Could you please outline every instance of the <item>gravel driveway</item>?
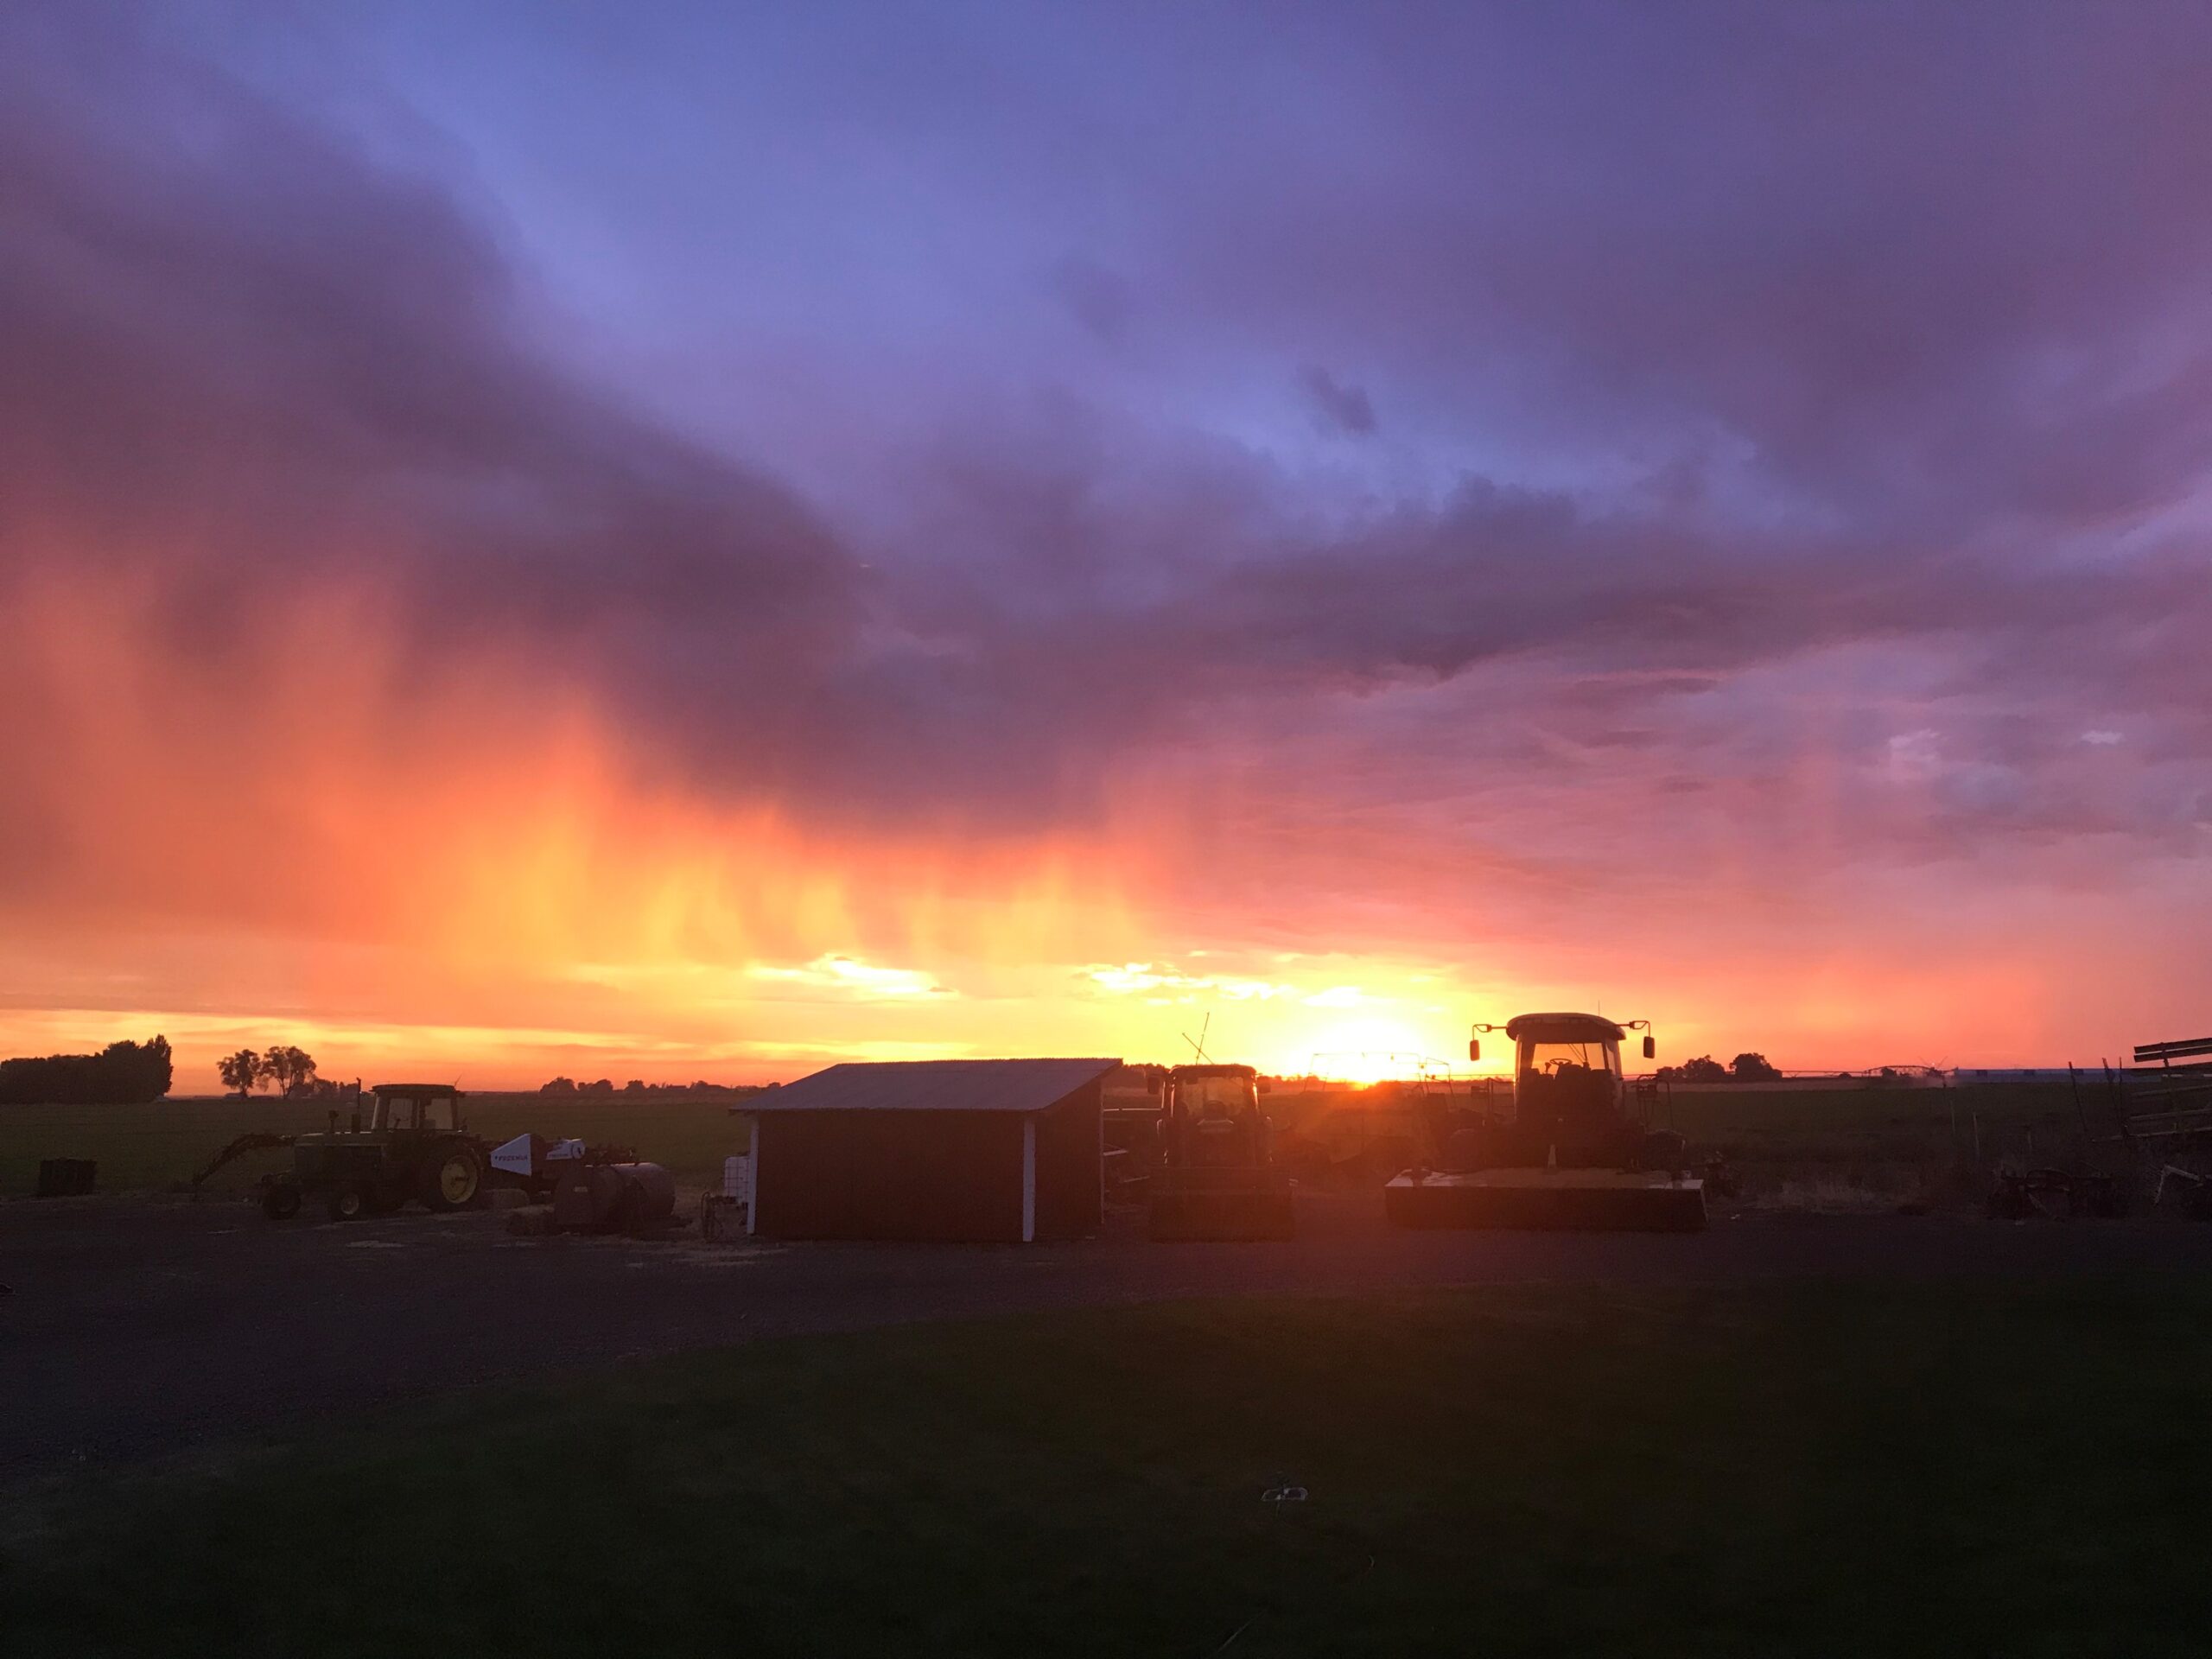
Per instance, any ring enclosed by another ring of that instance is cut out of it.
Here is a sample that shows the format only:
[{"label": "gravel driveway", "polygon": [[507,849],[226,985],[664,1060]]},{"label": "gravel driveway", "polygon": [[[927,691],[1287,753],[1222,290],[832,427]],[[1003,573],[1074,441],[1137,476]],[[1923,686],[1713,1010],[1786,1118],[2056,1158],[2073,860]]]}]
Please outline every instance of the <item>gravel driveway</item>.
[{"label": "gravel driveway", "polygon": [[1407,1287],[1522,1282],[1698,1283],[1808,1275],[2034,1275],[2212,1268],[2212,1227],[2162,1223],[2000,1224],[1931,1217],[1733,1218],[1693,1236],[1404,1233],[1384,1224],[1378,1198],[1302,1197],[1295,1243],[1151,1246],[1124,1217],[1094,1242],[1039,1247],[713,1246],[686,1236],[659,1242],[512,1238],[496,1213],[272,1225],[246,1205],[100,1198],[0,1203],[0,1484],[87,1465],[122,1463],[412,1393],[515,1378],[767,1335],[1058,1306],[1253,1292],[1349,1294]]}]

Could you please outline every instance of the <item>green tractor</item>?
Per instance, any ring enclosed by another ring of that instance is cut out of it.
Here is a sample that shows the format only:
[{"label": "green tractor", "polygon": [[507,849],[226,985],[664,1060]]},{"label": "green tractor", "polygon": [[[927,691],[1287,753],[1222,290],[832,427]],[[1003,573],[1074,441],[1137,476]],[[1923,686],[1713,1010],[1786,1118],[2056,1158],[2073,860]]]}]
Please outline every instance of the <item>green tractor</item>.
[{"label": "green tractor", "polygon": [[261,1205],[270,1220],[284,1220],[296,1215],[308,1194],[321,1195],[334,1221],[393,1213],[412,1198],[435,1212],[458,1210],[476,1203],[486,1184],[490,1151],[483,1141],[467,1133],[461,1109],[463,1095],[454,1085],[439,1084],[385,1084],[371,1090],[368,1122],[356,1109],[347,1128],[340,1128],[334,1110],[327,1131],[291,1137],[295,1166],[289,1173],[264,1178]]}]

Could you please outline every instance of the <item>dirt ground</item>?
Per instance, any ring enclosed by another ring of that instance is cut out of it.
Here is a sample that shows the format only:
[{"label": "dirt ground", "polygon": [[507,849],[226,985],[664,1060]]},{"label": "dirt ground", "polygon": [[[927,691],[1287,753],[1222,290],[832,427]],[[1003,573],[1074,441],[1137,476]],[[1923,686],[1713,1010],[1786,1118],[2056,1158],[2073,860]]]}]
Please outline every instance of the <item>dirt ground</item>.
[{"label": "dirt ground", "polygon": [[244,1203],[99,1198],[0,1203],[0,1484],[155,1458],[333,1413],[404,1410],[410,1395],[765,1336],[1070,1306],[1259,1292],[1351,1294],[1395,1287],[1504,1283],[1724,1283],[1764,1278],[2113,1274],[2212,1267],[2212,1227],[2164,1222],[1998,1224],[1944,1217],[1741,1216],[1692,1236],[1404,1233],[1384,1224],[1378,1195],[1302,1198],[1295,1243],[1152,1246],[1124,1217],[1096,1240],[1065,1246],[709,1245],[685,1234],[661,1242],[513,1238],[498,1212],[273,1225]]}]

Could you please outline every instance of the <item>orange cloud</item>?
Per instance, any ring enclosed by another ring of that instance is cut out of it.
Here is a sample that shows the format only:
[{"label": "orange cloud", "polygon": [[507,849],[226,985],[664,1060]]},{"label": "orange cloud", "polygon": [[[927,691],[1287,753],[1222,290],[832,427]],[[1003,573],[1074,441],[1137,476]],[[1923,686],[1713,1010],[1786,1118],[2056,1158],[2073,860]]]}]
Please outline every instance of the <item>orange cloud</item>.
[{"label": "orange cloud", "polygon": [[[0,636],[12,673],[0,715],[18,770],[0,911],[0,1048],[41,1052],[163,1029],[180,1049],[181,1090],[213,1087],[213,1058],[242,1042],[302,1041],[336,1075],[425,1068],[483,1084],[531,1084],[556,1071],[672,1080],[790,1077],[837,1057],[1069,1051],[1172,1059],[1211,1014],[1211,1048],[1281,1071],[1370,1075],[1463,1056],[1466,1024],[1536,1006],[1585,1006],[1657,1019],[1667,1058],[1758,1046],[1784,1065],[1854,1065],[1896,1060],[2024,1061],[2108,1048],[2134,1027],[2127,959],[2182,948],[2139,931],[2120,957],[2093,931],[2099,892],[1974,909],[1905,874],[1855,907],[1848,888],[1790,894],[1749,866],[1713,866],[1687,906],[1668,880],[1639,898],[1633,882],[1496,862],[1459,880],[1450,845],[1408,824],[1282,814],[1264,759],[1219,773],[1202,749],[1151,757],[1091,823],[995,836],[820,827],[766,792],[715,796],[672,782],[577,693],[496,645],[458,659],[423,660],[395,645],[366,595],[265,607],[234,639],[179,640],[164,593],[52,581],[11,593]],[[2050,942],[2070,936],[2109,967],[2113,991],[2074,1003]],[[1211,811],[1168,818],[1155,809],[1211,775]]]}]

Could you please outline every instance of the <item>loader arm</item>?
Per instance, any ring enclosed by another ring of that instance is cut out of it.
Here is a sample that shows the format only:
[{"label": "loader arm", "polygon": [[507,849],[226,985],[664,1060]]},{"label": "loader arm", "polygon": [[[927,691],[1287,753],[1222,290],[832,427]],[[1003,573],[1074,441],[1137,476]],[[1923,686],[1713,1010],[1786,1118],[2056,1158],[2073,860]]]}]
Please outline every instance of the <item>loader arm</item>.
[{"label": "loader arm", "polygon": [[223,1167],[238,1158],[253,1152],[292,1146],[296,1139],[294,1135],[256,1132],[240,1135],[219,1151],[207,1164],[191,1178],[190,1185],[195,1194],[204,1182]]}]

